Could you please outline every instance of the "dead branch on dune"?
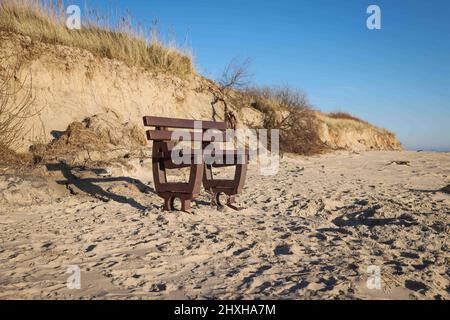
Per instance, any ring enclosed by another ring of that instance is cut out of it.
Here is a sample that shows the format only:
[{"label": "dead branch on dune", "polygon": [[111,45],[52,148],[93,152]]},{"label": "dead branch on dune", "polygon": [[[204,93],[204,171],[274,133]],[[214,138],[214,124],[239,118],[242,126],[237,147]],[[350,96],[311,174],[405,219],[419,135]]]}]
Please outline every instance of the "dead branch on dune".
[{"label": "dead branch on dune", "polygon": [[11,56],[1,55],[0,58],[0,150],[13,149],[17,147],[26,131],[25,124],[27,118],[34,116],[32,109],[33,102],[32,87],[32,78],[31,73],[27,75],[21,80],[20,71],[22,68],[20,61]]},{"label": "dead branch on dune", "polygon": [[248,83],[249,75],[248,69],[249,63],[249,59],[244,60],[243,62],[239,62],[237,59],[233,59],[224,69],[220,78],[217,83],[208,83],[206,90],[213,95],[213,99],[211,103],[213,113],[212,117],[215,121],[217,116],[216,105],[220,102],[224,107],[224,114],[223,118],[230,129],[236,129],[236,125],[237,119],[235,114],[229,107],[230,102],[232,99],[232,94],[233,90],[244,88]]}]

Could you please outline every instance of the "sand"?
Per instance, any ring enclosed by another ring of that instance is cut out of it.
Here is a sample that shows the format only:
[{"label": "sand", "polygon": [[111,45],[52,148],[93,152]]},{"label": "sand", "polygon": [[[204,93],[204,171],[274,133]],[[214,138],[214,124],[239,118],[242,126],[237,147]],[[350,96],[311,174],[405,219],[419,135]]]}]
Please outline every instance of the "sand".
[{"label": "sand", "polygon": [[[62,173],[55,168],[47,178],[4,175],[0,178],[0,298],[5,299],[180,299],[242,299],[450,299],[449,241],[450,186],[450,154],[417,152],[372,152],[356,153],[342,152],[312,157],[285,156],[281,161],[279,174],[274,177],[259,176],[256,166],[250,166],[245,190],[239,198],[240,205],[247,209],[237,212],[227,208],[218,210],[209,206],[209,196],[203,192],[193,206],[192,212],[163,212],[161,200],[153,193],[149,159],[131,159],[127,166],[110,166],[95,169],[72,168]],[[70,274],[65,272],[70,265],[79,266],[81,273],[81,289],[68,289],[66,283]],[[380,288],[367,287],[368,267],[380,271]]]}]

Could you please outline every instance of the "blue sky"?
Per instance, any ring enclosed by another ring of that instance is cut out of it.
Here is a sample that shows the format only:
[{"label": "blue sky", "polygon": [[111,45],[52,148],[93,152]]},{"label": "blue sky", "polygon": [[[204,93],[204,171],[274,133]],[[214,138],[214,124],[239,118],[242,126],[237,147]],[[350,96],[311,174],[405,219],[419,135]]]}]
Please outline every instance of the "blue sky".
[{"label": "blue sky", "polygon": [[[288,85],[306,92],[310,101],[316,108],[325,111],[347,111],[370,122],[395,132],[407,149],[450,150],[450,0],[426,0],[281,0],[275,1],[251,0],[203,1],[140,0],[130,1],[108,0],[86,1],[91,8],[118,8],[119,12],[128,9],[136,19],[147,25],[156,17],[160,29],[167,38],[176,38],[179,44],[186,44],[192,50],[197,71],[209,77],[217,78],[227,63],[234,58],[251,59],[252,82],[259,85]],[[382,30],[370,30],[366,28],[367,6],[375,4],[381,8]]]}]

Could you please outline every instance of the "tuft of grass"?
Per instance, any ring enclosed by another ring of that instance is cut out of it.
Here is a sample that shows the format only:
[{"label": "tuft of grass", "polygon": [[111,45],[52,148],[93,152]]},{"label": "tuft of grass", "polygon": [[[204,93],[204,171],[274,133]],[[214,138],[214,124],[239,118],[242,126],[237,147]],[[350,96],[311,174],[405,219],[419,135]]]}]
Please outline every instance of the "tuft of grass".
[{"label": "tuft of grass", "polygon": [[151,29],[150,35],[146,37],[141,26],[135,27],[130,17],[123,17],[117,20],[121,22],[116,27],[107,19],[95,14],[87,19],[83,14],[82,19],[83,24],[81,30],[70,30],[65,26],[64,7],[63,1],[39,0],[0,0],[0,30],[18,33],[29,37],[34,40],[52,44],[59,44],[88,50],[97,56],[120,60],[131,66],[139,66],[149,70],[168,73],[181,77],[186,77],[194,72],[192,60],[189,54],[180,50],[173,45],[166,45],[157,39],[156,31]]},{"label": "tuft of grass", "polygon": [[32,154],[27,153],[25,154],[17,153],[9,148],[3,147],[3,145],[0,149],[0,172],[5,171],[10,168],[12,169],[23,168],[31,168],[33,164]]},{"label": "tuft of grass", "polygon": [[330,118],[339,119],[344,119],[351,120],[359,122],[368,124],[367,122],[357,117],[350,114],[350,113],[339,111],[335,112],[332,112],[327,114]]},{"label": "tuft of grass", "polygon": [[378,127],[373,125],[366,121],[353,116],[351,114],[344,112],[325,113],[319,112],[315,112],[318,119],[328,125],[329,128],[333,128],[336,130],[347,130],[352,129],[359,132],[370,131],[380,136],[380,137],[387,138],[393,141],[397,140],[395,134],[383,128]]}]

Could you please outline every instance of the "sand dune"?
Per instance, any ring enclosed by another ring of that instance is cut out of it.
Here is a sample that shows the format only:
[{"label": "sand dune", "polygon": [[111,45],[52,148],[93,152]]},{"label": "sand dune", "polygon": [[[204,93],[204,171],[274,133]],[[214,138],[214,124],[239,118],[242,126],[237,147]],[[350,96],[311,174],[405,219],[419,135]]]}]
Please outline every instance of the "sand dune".
[{"label": "sand dune", "polygon": [[[88,121],[88,126],[101,138],[106,136],[116,145],[131,139],[135,143],[139,135],[143,136],[142,116],[147,115],[220,121],[224,112],[223,105],[218,103],[213,111],[211,105],[215,98],[211,91],[206,89],[213,83],[199,75],[193,75],[187,79],[182,79],[172,75],[159,74],[139,68],[131,68],[122,61],[97,57],[87,50],[60,45],[53,45],[38,41],[32,41],[29,37],[0,30],[0,56],[19,57],[24,63],[21,70],[23,79],[29,74],[33,78],[34,107],[40,116],[27,117],[25,127],[24,140],[20,146],[19,151],[25,151],[37,141],[48,143],[74,122]],[[401,150],[401,144],[392,133],[362,121],[332,118],[321,112],[314,112],[320,127],[318,133],[322,142],[331,149],[360,150]],[[237,117],[238,127],[263,127],[263,113],[252,106],[252,102],[241,99],[231,99],[234,111]],[[140,128],[138,132],[133,128]]]},{"label": "sand dune", "polygon": [[[132,169],[116,166],[94,170],[70,168],[63,172],[52,171],[47,178],[4,176],[0,177],[0,299],[29,298],[161,299],[178,298],[201,299],[260,298],[317,299],[332,298],[347,299],[364,298],[387,299],[450,299],[449,267],[450,157],[449,153],[385,152],[345,153],[309,157],[283,157],[278,175],[274,177],[261,177],[255,167],[250,168],[246,186],[239,200],[246,209],[239,212],[228,209],[219,210],[210,207],[208,195],[203,193],[193,207],[192,213],[162,211],[161,200],[153,193],[149,160],[132,160]],[[71,290],[66,287],[68,265],[79,265],[81,272],[81,289]],[[381,268],[381,289],[368,289],[367,284],[367,268],[372,265]]]}]

